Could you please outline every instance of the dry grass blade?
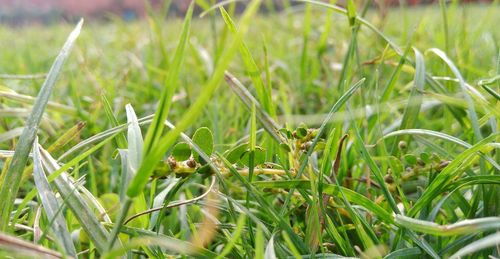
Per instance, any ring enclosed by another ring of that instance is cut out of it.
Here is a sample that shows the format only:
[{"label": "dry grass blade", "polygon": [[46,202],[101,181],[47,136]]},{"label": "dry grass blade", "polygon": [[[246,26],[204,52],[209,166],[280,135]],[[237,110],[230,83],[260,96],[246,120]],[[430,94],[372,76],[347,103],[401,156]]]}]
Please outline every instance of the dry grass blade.
[{"label": "dry grass blade", "polygon": [[16,237],[10,236],[0,232],[0,247],[5,248],[3,249],[10,250],[13,254],[11,255],[29,256],[35,258],[63,258],[61,254],[57,252],[38,245],[36,245]]}]

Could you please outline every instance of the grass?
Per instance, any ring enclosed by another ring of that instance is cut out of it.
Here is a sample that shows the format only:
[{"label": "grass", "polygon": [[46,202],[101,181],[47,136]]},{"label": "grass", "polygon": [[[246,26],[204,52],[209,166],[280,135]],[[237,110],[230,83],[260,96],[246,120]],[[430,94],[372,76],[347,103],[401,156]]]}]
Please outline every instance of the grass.
[{"label": "grass", "polygon": [[327,2],[303,0],[301,5],[290,7],[282,12],[257,13],[259,5],[268,6],[269,2],[251,1],[240,16],[230,4],[212,7],[207,1],[197,1],[193,6],[207,10],[201,18],[189,13],[184,19],[168,17],[149,9],[147,19],[128,23],[114,17],[105,25],[88,18],[77,39],[80,23],[71,37],[72,24],[15,28],[0,26],[0,45],[2,49],[0,63],[0,191],[0,248],[2,255],[97,258],[136,257],[166,258],[187,256],[217,258],[331,258],[339,256],[371,258],[480,258],[499,257],[500,196],[500,123],[500,33],[497,29],[499,4],[465,5],[444,2],[422,7],[394,7],[385,13],[356,1],[347,1],[347,10]]}]

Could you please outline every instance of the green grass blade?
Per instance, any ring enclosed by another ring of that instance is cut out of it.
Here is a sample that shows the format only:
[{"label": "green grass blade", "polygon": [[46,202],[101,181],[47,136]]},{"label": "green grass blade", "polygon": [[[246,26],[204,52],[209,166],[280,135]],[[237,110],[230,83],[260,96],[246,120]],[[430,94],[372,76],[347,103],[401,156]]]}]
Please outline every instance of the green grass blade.
[{"label": "green grass blade", "polygon": [[164,128],[163,122],[167,118],[172,102],[172,98],[175,92],[180,70],[186,53],[184,53],[189,41],[189,35],[191,23],[191,19],[193,10],[193,3],[191,3],[184,21],[180,38],[173,60],[169,67],[170,68],[164,84],[164,88],[161,94],[158,106],[153,121],[149,127],[144,142],[144,155],[149,154],[155,147],[158,143]]},{"label": "green grass blade", "polygon": [[468,114],[474,131],[474,135],[476,140],[476,142],[481,140],[483,138],[481,132],[479,124],[478,119],[473,100],[468,92],[467,85],[466,87],[465,81],[457,67],[455,65],[444,52],[436,48],[432,48],[427,51],[433,53],[442,59],[449,67],[455,76],[459,81],[460,86],[467,104],[469,113]]},{"label": "green grass blade", "polygon": [[261,1],[257,0],[251,3],[245,12],[240,23],[239,32],[233,41],[225,50],[220,59],[217,67],[212,77],[202,89],[203,89],[199,97],[190,107],[176,127],[176,128],[160,139],[155,148],[148,153],[140,167],[137,174],[131,183],[126,194],[130,197],[136,197],[140,193],[147,183],[158,161],[160,161],[166,150],[172,146],[180,134],[192,124],[201,113],[220,83],[223,79],[224,73],[236,51],[242,36],[247,32],[251,17],[255,14]]},{"label": "green grass blade", "polygon": [[63,47],[54,62],[49,72],[33,106],[32,111],[27,119],[25,127],[17,145],[14,156],[4,179],[0,192],[1,199],[0,202],[0,230],[4,232],[7,228],[11,212],[13,208],[13,203],[19,189],[19,185],[26,162],[36,136],[38,127],[51,94],[59,75],[63,65],[68,56],[75,41],[79,35],[83,22],[83,18],[68,37]]},{"label": "green grass blade", "polygon": [[[240,47],[240,55],[243,61],[245,67],[257,92],[257,95],[264,109],[271,117],[275,116],[275,112],[272,106],[271,94],[265,86],[263,81],[261,77],[261,69],[257,65],[248,48],[245,43],[241,40]],[[229,15],[224,8],[221,7],[220,11],[225,22],[229,29],[233,34],[237,34],[237,29],[234,23]]]},{"label": "green grass blade", "polygon": [[[425,66],[423,57],[421,53],[416,49],[414,49],[416,64],[416,68],[414,80],[414,86],[411,91],[403,116],[400,126],[400,130],[410,128],[414,128],[417,123],[420,110],[422,102],[422,97],[421,92],[423,91],[425,82]],[[397,150],[398,152],[397,146],[400,139],[396,138],[393,145],[392,151],[393,155]]]}]

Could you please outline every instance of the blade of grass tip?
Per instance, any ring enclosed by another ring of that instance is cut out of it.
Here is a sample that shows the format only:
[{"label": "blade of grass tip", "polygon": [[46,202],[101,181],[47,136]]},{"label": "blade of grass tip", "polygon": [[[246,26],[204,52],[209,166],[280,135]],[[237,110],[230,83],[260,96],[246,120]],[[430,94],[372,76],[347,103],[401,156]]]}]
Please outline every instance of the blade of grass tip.
[{"label": "blade of grass tip", "polygon": [[448,29],[448,19],[446,9],[446,1],[444,0],[439,0],[439,3],[441,11],[443,24],[444,34],[445,50],[447,54],[450,54],[449,34]]},{"label": "blade of grass tip", "polygon": [[53,222],[51,227],[58,241],[64,249],[66,254],[72,257],[76,258],[76,250],[72,241],[72,239],[67,227],[65,217],[61,214],[57,214],[58,209],[60,206],[57,199],[50,186],[42,166],[39,149],[38,148],[38,141],[36,137],[33,146],[33,162],[34,166],[33,173],[34,182],[40,196],[41,202],[47,215],[48,220]]},{"label": "blade of grass tip", "polygon": [[277,259],[274,248],[274,235],[272,235],[267,245],[265,250],[264,259]]},{"label": "blade of grass tip", "polygon": [[[90,239],[100,253],[106,252],[105,245],[109,239],[109,234],[96,217],[91,209],[80,194],[80,193],[74,190],[76,188],[67,175],[63,173],[54,180],[54,184],[63,199],[67,199],[67,205],[82,227],[88,235]],[[41,161],[48,175],[51,175],[60,169],[60,167],[47,151],[40,147],[38,148],[41,155]]]},{"label": "blade of grass tip", "polygon": [[[126,111],[128,124],[127,141],[128,146],[127,153],[127,170],[122,173],[122,181],[123,179],[122,187],[126,190],[130,181],[135,175],[142,162],[144,142],[142,136],[137,117],[133,108],[130,104],[126,104]],[[108,245],[108,249],[112,249],[115,241],[119,233],[119,229],[125,220],[132,204],[134,200],[125,198],[123,206],[121,207],[119,215],[115,222],[115,226],[112,231]],[[135,206],[138,211],[145,211],[147,208],[144,193],[142,193],[135,199],[136,203]],[[143,226],[147,226],[147,218],[141,218],[141,222]]]},{"label": "blade of grass tip", "polygon": [[[271,107],[272,102],[271,99],[271,94],[265,86],[263,81],[261,77],[261,69],[257,65],[248,48],[245,43],[241,40],[239,50],[240,48],[240,55],[243,61],[246,70],[251,79],[252,83],[256,90],[257,95],[259,99],[262,104],[265,111],[273,117],[273,110]],[[223,18],[230,31],[235,35],[237,33],[237,29],[234,23],[229,15],[223,7],[221,7],[220,11]]]},{"label": "blade of grass tip", "polygon": [[[101,101],[103,104],[106,115],[112,126],[112,127],[116,127],[120,125],[120,124],[117,119],[109,102],[105,94],[103,92],[101,95]],[[116,141],[118,148],[125,149],[127,146],[127,142],[124,134],[120,133],[117,137]]]},{"label": "blade of grass tip", "polygon": [[[414,85],[408,98],[407,106],[405,108],[402,120],[400,126],[400,130],[410,128],[414,128],[418,120],[418,115],[419,115],[422,102],[422,95],[421,93],[423,90],[425,82],[425,65],[423,57],[421,53],[415,48],[414,49],[416,64],[416,68],[414,80]],[[393,143],[392,150],[393,155],[401,150],[396,147],[401,139],[397,138]],[[409,143],[409,138],[404,139]]]},{"label": "blade of grass tip", "polygon": [[500,242],[500,232],[499,232],[492,234],[471,243],[463,247],[450,257],[450,259],[457,259],[462,258],[466,255],[471,254],[489,247],[499,246],[498,245]]},{"label": "blade of grass tip", "polygon": [[12,161],[6,174],[0,192],[0,197],[3,197],[0,201],[0,231],[6,231],[8,226],[10,215],[13,208],[13,203],[17,195],[19,188],[19,184],[22,177],[22,173],[26,165],[31,148],[36,136],[37,130],[47,104],[63,65],[69,54],[72,47],[80,32],[83,22],[83,18],[76,26],[67,39],[63,47],[54,62],[45,80],[34,104],[31,112],[26,122],[25,128],[19,139]]},{"label": "blade of grass tip", "polygon": [[207,14],[215,10],[219,9],[224,6],[229,4],[238,2],[242,2],[245,0],[223,0],[225,1],[221,1],[216,4],[211,6],[207,4],[208,5],[203,5],[199,3],[201,1],[196,1],[197,3],[205,9],[201,14],[200,12],[199,18],[201,18],[205,16]]},{"label": "blade of grass tip", "polygon": [[131,183],[127,191],[128,197],[135,197],[141,193],[148,181],[158,161],[160,161],[165,153],[174,143],[180,134],[194,122],[202,112],[213,94],[223,79],[224,73],[233,57],[234,56],[242,36],[246,33],[251,19],[258,9],[261,0],[254,0],[247,8],[242,17],[239,28],[239,32],[230,44],[225,49],[219,61],[215,71],[211,79],[202,87],[203,91],[195,102],[191,105],[189,109],[184,115],[174,130],[168,132],[164,137],[160,138],[158,144],[148,153]]},{"label": "blade of grass tip", "polygon": [[144,155],[147,155],[155,146],[160,138],[164,128],[163,122],[167,118],[172,102],[172,98],[175,92],[180,71],[185,55],[185,50],[189,40],[190,29],[194,3],[191,2],[184,21],[180,38],[173,60],[169,67],[169,71],[164,83],[164,87],[160,97],[159,103],[153,121],[147,131],[144,143]]}]

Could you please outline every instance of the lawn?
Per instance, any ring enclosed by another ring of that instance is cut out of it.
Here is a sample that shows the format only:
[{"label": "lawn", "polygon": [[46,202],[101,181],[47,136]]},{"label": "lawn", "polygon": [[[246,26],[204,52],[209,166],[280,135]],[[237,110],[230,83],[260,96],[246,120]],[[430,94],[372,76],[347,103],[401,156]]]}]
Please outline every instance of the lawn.
[{"label": "lawn", "polygon": [[205,13],[165,18],[158,10],[150,11],[145,19],[127,23],[112,15],[106,22],[92,18],[61,24],[16,27],[0,26],[0,256],[107,258],[167,258],[188,257],[231,258],[442,258],[496,258],[500,256],[500,67],[500,6],[496,1],[486,4],[439,3],[419,7],[397,6],[384,11],[351,0],[343,7],[312,1],[277,12],[258,12],[260,1],[248,1],[243,13],[236,13],[232,4],[210,7],[199,2]]}]

